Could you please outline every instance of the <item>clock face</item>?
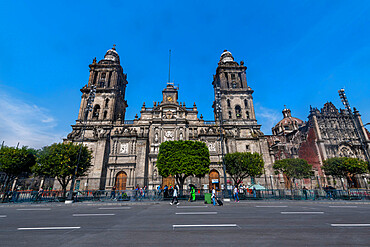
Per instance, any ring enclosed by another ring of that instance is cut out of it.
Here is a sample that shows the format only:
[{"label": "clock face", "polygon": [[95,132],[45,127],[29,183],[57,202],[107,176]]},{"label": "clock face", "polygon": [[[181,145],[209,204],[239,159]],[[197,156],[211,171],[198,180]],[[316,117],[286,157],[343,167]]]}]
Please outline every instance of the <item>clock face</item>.
[{"label": "clock face", "polygon": [[167,96],[167,100],[171,102],[173,101],[173,99],[170,95],[168,98]]}]

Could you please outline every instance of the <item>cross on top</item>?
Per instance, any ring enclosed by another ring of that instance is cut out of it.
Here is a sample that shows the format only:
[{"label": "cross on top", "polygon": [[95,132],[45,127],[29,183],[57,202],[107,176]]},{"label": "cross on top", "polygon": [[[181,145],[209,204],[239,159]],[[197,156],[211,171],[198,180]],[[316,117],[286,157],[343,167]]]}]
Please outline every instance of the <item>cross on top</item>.
[{"label": "cross on top", "polygon": [[113,50],[117,49],[115,48],[116,46],[114,43],[113,46]]}]

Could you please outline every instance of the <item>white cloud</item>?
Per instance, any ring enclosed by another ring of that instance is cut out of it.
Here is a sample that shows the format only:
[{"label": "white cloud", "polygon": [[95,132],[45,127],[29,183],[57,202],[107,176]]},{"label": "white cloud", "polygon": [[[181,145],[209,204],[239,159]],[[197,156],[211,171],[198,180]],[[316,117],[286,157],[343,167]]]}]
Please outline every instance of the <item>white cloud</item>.
[{"label": "white cloud", "polygon": [[256,108],[255,110],[258,123],[262,125],[261,129],[264,134],[271,134],[271,128],[275,126],[282,118],[282,114],[279,112],[275,110],[260,106],[261,105],[256,104]]},{"label": "white cloud", "polygon": [[55,119],[49,114],[47,109],[42,108],[34,104],[31,104],[4,92],[0,92],[0,142],[4,141],[7,146],[15,146],[19,142],[21,146],[27,146],[35,148],[39,148],[43,146],[49,145],[55,142],[60,142],[65,133],[57,133],[55,130],[57,123]]}]

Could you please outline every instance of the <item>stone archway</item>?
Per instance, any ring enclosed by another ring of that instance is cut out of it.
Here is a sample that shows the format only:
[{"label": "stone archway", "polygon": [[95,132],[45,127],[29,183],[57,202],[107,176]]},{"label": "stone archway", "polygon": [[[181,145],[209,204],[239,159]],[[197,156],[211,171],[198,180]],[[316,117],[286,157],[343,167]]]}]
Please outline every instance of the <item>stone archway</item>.
[{"label": "stone archway", "polygon": [[126,190],[127,174],[124,172],[122,171],[117,174],[115,184],[116,190]]},{"label": "stone archway", "polygon": [[218,171],[216,170],[211,170],[209,176],[209,188],[210,190],[214,188],[217,190],[221,189],[220,188],[220,176]]}]

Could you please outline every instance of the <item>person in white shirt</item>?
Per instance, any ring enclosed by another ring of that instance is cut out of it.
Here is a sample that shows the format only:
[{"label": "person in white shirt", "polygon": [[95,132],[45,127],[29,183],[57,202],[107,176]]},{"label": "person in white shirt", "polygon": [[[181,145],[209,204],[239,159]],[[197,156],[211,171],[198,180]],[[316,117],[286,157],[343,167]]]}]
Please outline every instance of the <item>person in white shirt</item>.
[{"label": "person in white shirt", "polygon": [[212,190],[212,198],[213,204],[215,207],[216,203],[216,191],[214,187]]},{"label": "person in white shirt", "polygon": [[178,198],[177,200],[178,194],[178,187],[176,186],[174,186],[173,194],[172,203],[171,201],[170,205],[173,205],[175,201],[177,202],[174,204],[179,205]]}]

